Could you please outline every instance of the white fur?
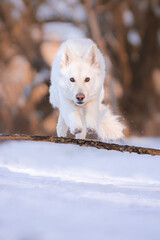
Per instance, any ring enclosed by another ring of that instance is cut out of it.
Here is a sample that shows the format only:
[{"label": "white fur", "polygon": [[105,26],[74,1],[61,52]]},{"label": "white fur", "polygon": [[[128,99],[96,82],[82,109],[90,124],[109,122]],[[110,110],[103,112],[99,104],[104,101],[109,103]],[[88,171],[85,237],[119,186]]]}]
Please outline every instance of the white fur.
[{"label": "white fur", "polygon": [[[66,137],[68,129],[78,138],[84,139],[87,133],[97,132],[100,139],[105,140],[113,140],[123,138],[123,125],[118,121],[118,117],[113,115],[110,109],[102,104],[104,96],[105,61],[101,53],[94,42],[89,39],[70,39],[63,43],[56,55],[52,66],[51,75],[50,97],[50,101],[54,108],[57,107],[59,110],[59,117],[57,127],[57,135],[60,137]],[[80,106],[77,102],[76,94],[83,93],[85,96],[83,103]],[[89,82],[84,81],[87,77],[91,78]],[[74,78],[76,82],[71,82],[69,78]]]}]

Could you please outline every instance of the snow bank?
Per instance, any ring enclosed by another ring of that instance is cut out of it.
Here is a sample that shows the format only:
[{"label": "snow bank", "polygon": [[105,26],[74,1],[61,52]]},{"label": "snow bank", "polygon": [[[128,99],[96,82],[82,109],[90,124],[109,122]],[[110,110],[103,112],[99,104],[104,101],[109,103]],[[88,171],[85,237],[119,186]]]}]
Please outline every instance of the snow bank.
[{"label": "snow bank", "polygon": [[[83,239],[116,240],[137,240],[146,239],[158,240],[160,232],[159,226],[160,216],[160,157],[155,157],[95,149],[70,145],[34,142],[16,142],[12,141],[3,143],[0,146],[0,239],[11,240],[48,240],[52,239],[61,240]],[[159,148],[160,139],[143,139],[130,139],[125,143],[135,144]]]}]

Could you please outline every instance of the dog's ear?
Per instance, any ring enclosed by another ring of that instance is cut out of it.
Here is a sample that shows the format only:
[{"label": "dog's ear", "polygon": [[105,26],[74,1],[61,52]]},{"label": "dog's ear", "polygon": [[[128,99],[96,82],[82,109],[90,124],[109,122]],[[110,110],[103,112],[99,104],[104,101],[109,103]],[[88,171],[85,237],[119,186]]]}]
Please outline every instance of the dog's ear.
[{"label": "dog's ear", "polygon": [[89,63],[89,64],[98,68],[100,67],[99,57],[97,49],[98,48],[94,45],[92,45],[88,51],[85,57],[85,61]]},{"label": "dog's ear", "polygon": [[74,52],[71,47],[67,45],[64,50],[62,54],[61,62],[61,66],[62,68],[66,67],[75,59],[75,55]]}]

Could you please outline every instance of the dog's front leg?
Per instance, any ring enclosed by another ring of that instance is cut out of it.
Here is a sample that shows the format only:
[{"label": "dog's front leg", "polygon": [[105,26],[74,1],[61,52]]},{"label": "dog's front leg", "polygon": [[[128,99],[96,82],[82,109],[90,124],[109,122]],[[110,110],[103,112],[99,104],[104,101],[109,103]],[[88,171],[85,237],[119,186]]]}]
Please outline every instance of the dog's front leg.
[{"label": "dog's front leg", "polygon": [[85,117],[86,127],[89,134],[91,134],[97,132],[98,120],[98,104],[96,100],[93,101],[89,102],[88,102],[85,108]]},{"label": "dog's front leg", "polygon": [[69,124],[70,131],[73,135],[77,135],[82,133],[83,128],[81,118],[78,110],[79,110],[76,106],[73,110],[72,108],[72,112],[71,110],[69,114],[68,112]]},{"label": "dog's front leg", "polygon": [[59,115],[57,126],[57,136],[60,137],[66,137],[67,136],[67,132],[68,128],[67,125],[66,125],[61,113]]},{"label": "dog's front leg", "polygon": [[61,106],[62,106],[60,111],[63,116],[63,118],[67,126],[69,127],[70,131],[73,135],[77,135],[81,133],[82,133],[83,127],[83,126],[80,114],[79,107],[78,107],[73,103],[70,101],[66,99],[65,100]]}]

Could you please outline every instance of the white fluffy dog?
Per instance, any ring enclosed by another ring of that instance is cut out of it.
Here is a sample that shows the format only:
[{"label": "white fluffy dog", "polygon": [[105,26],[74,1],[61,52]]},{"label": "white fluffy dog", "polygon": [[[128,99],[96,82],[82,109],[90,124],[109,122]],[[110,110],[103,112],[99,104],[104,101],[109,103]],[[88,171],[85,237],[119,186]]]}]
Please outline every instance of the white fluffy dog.
[{"label": "white fluffy dog", "polygon": [[85,139],[87,133],[97,133],[99,138],[103,140],[114,140],[123,138],[123,130],[124,126],[120,123],[117,116],[113,115],[110,109],[101,103],[104,97],[105,62],[102,54],[93,41],[89,39],[70,39],[62,44],[54,59],[51,72],[50,101],[54,108],[59,108],[59,117],[57,127],[57,135],[60,137],[66,137],[68,129],[77,138]]}]

